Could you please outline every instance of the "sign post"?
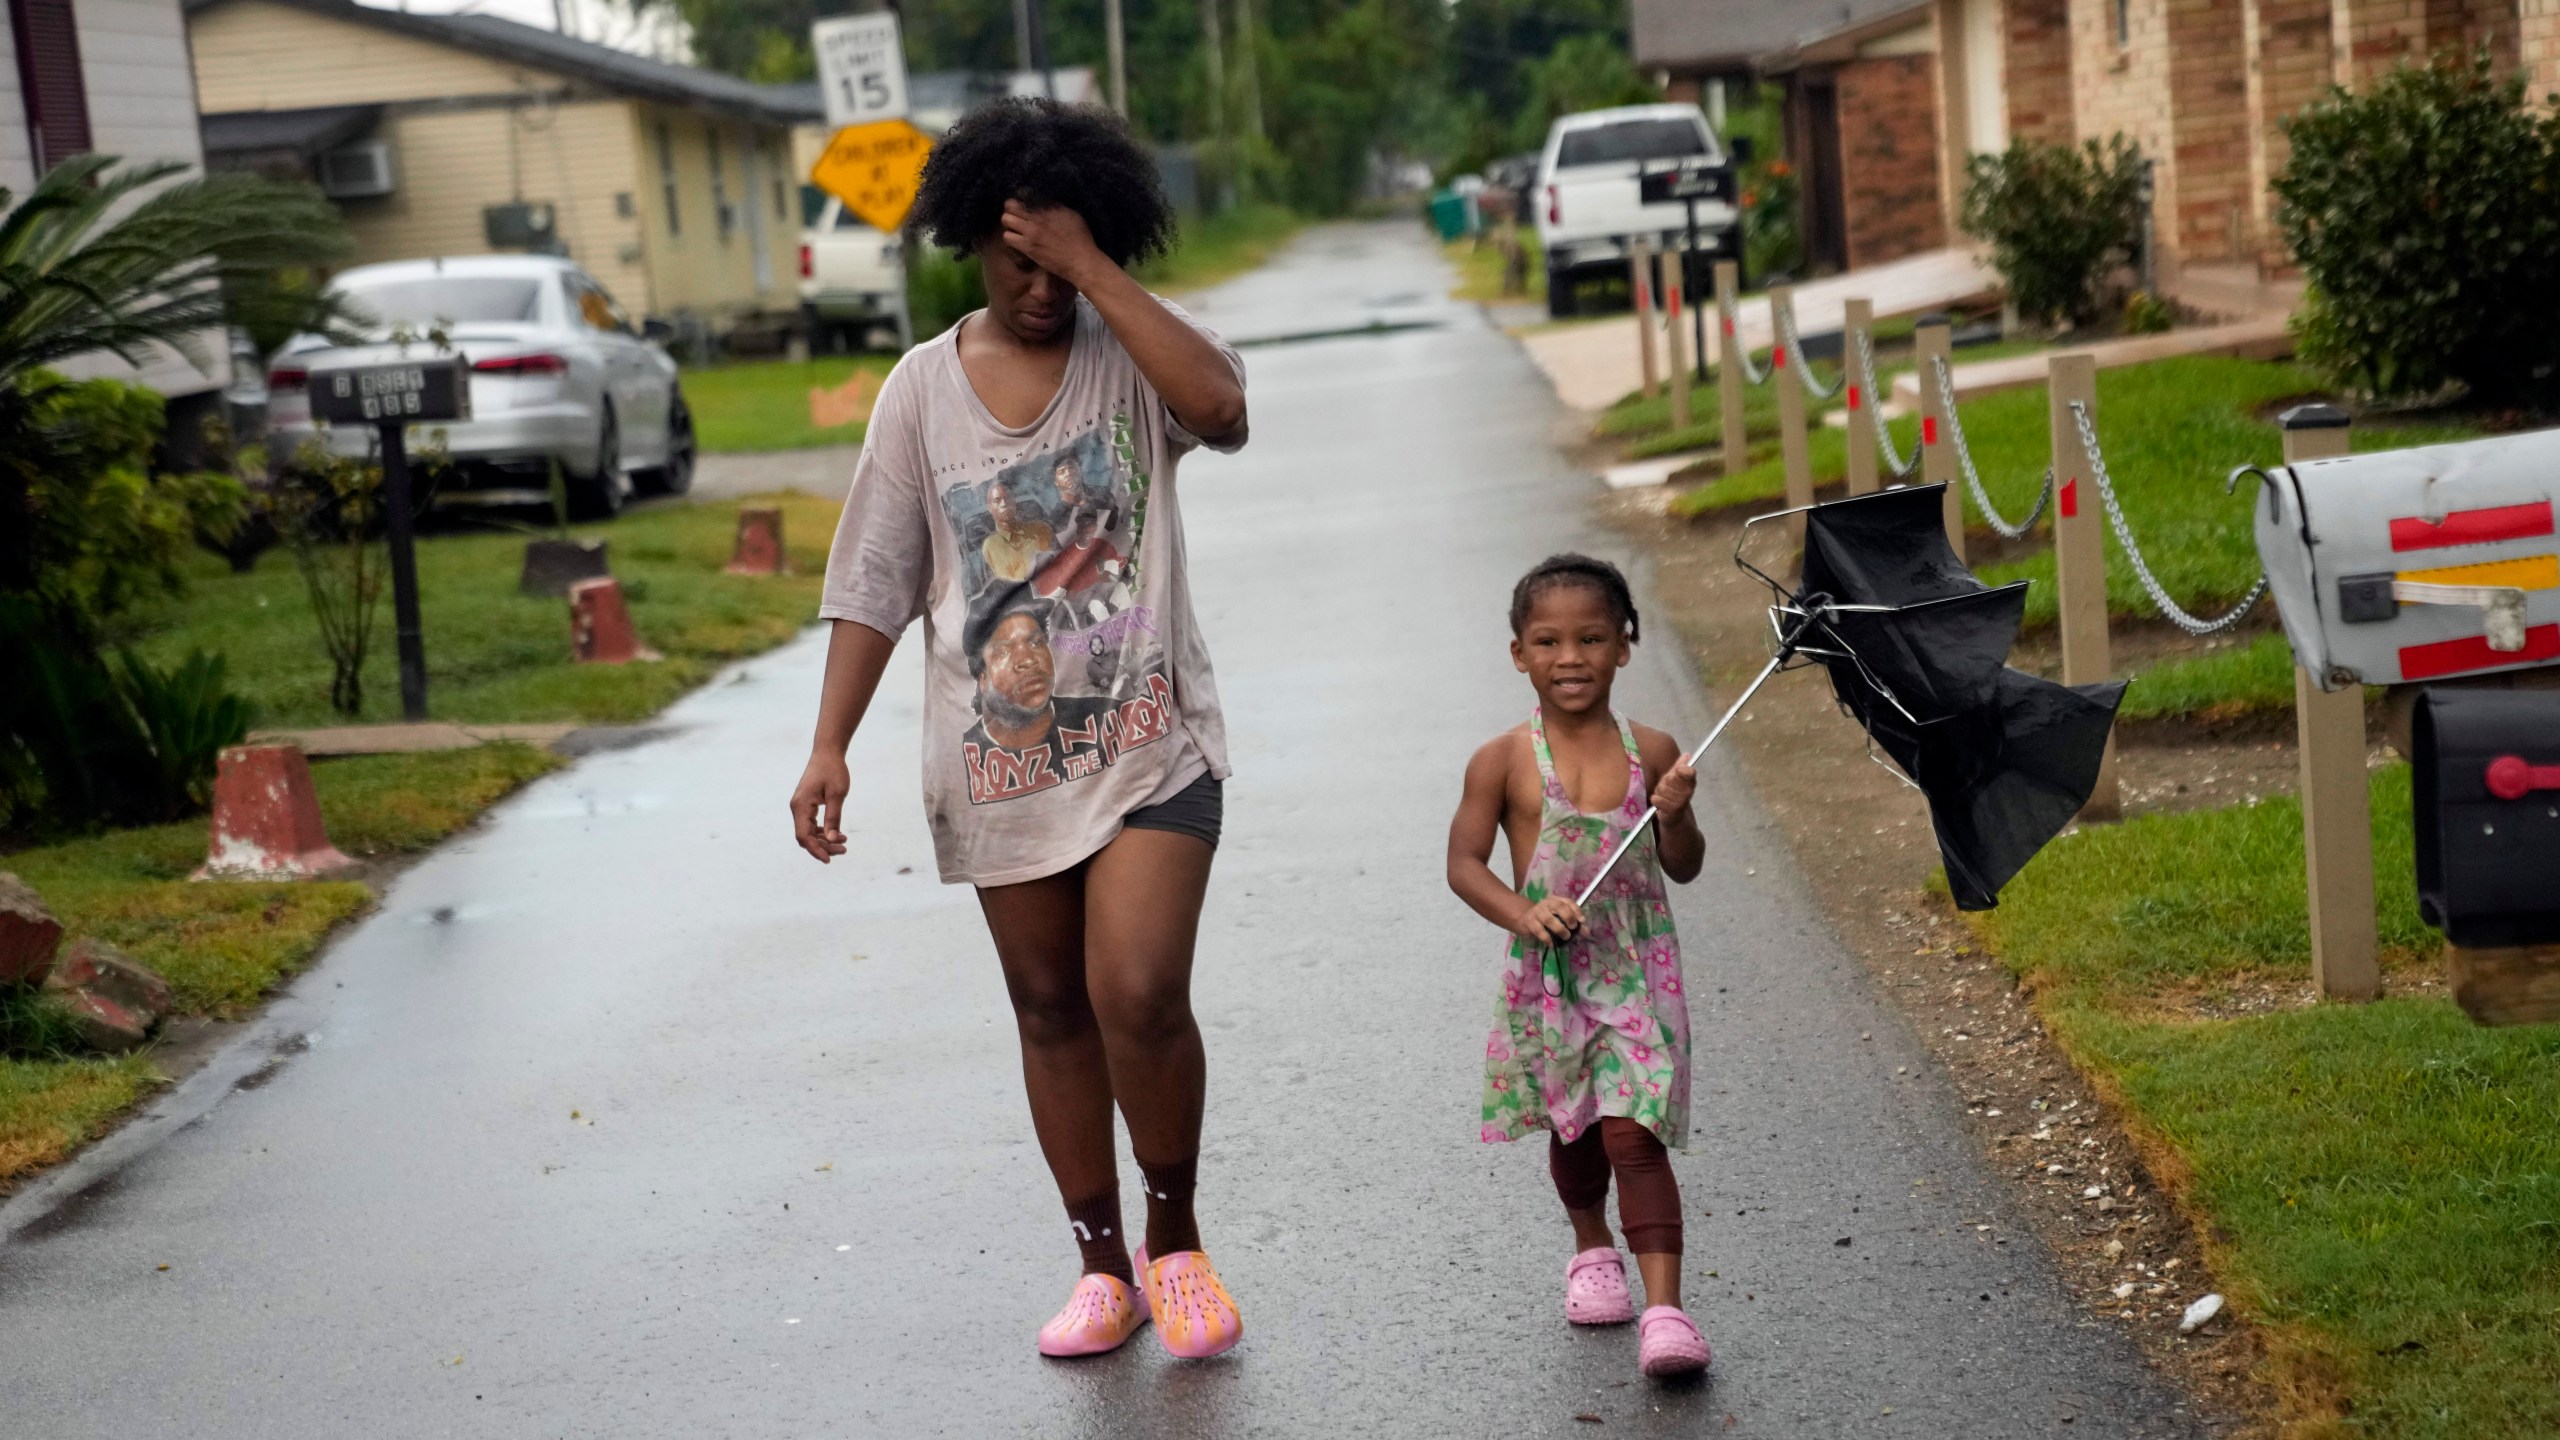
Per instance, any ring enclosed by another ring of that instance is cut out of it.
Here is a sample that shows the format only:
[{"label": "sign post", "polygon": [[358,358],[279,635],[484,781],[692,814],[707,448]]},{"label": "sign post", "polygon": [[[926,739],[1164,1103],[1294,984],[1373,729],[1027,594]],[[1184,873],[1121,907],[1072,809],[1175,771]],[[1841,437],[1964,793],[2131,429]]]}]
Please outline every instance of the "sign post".
[{"label": "sign post", "polygon": [[313,370],[308,381],[313,419],[327,424],[370,424],[378,431],[384,479],[384,505],[392,580],[403,718],[412,722],[425,720],[427,687],[414,551],[412,485],[405,448],[405,433],[412,423],[468,420],[471,414],[468,368],[460,355],[447,355],[420,360]]}]

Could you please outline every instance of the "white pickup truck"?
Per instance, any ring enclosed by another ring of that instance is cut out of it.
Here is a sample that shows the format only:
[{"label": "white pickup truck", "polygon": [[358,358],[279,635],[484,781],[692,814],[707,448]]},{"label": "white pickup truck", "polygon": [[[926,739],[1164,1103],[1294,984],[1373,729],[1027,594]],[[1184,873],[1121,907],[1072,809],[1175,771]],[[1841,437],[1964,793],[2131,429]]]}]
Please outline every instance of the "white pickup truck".
[{"label": "white pickup truck", "polygon": [[[1583,280],[1628,276],[1632,241],[1643,235],[1667,251],[1680,247],[1688,234],[1689,205],[1678,200],[1644,204],[1639,190],[1642,172],[1724,162],[1728,154],[1698,109],[1688,105],[1657,103],[1564,115],[1553,122],[1540,159],[1532,202],[1545,259],[1549,310],[1558,319],[1575,313],[1577,287]],[[1716,258],[1742,259],[1741,230],[1736,206],[1721,200],[1696,201],[1697,275]]]},{"label": "white pickup truck", "polygon": [[899,240],[866,224],[833,196],[812,197],[815,215],[801,237],[799,290],[802,321],[811,351],[905,348],[910,343],[903,258]]}]

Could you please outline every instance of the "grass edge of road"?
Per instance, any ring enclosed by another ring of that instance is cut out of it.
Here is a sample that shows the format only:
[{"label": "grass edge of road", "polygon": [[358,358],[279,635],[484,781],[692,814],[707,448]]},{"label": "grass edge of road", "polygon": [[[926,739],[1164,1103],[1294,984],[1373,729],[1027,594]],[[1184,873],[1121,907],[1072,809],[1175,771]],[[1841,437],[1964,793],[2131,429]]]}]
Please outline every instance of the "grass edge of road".
[{"label": "grass edge of road", "polygon": [[[2560,1130],[2560,1109],[2560,1027],[2476,1028],[2446,999],[2397,996],[2372,1002],[2252,1005],[2251,997],[2307,993],[2309,964],[2299,804],[2286,796],[2250,805],[2149,815],[2060,838],[2010,884],[1998,909],[1972,917],[1974,931],[2013,974],[2075,1067],[2119,1110],[2155,1178],[2199,1224],[2218,1291],[2267,1340],[2266,1380],[2289,1436],[2459,1437],[2560,1432],[2560,1394],[2541,1380],[2560,1369]],[[2408,769],[2394,764],[2372,777],[2380,926],[2386,971],[2404,977],[2424,970],[2441,946],[2417,918],[2410,852]],[[2201,1289],[2170,1290],[2178,1305]]]},{"label": "grass edge of road", "polygon": [[[36,889],[70,936],[101,939],[161,974],[172,985],[172,1017],[242,1018],[284,980],[304,969],[339,928],[374,903],[376,877],[290,882],[194,882],[187,878],[207,853],[207,820],[196,819],[88,835],[0,855],[0,865]],[[311,766],[326,829],[339,849],[358,861],[393,861],[420,853],[475,821],[487,808],[565,761],[547,751],[509,741],[471,749],[322,759]],[[155,1045],[125,1055],[0,1057],[0,1192],[93,1139],[166,1079],[156,1064]]]},{"label": "grass edge of road", "polygon": [[[193,883],[185,878],[206,855],[206,819],[96,832],[0,852],[0,867],[34,886],[72,937],[93,936],[121,948],[172,981],[174,1016],[244,1017],[372,903],[379,869],[430,849],[518,788],[564,763],[548,751],[502,742],[465,750],[315,760],[311,767],[328,834],[341,851],[375,866],[350,879],[272,883]],[[516,532],[433,535],[420,541],[432,712],[438,719],[626,722],[646,718],[702,684],[722,665],[784,644],[813,616],[835,503],[787,494],[754,501],[784,507],[792,575],[759,578],[723,574],[741,502],[652,507],[576,533],[609,538],[641,638],[669,652],[663,662],[583,667],[569,660],[565,602],[515,594]],[[245,575],[207,558],[194,566],[188,591],[145,618],[137,649],[164,662],[200,644],[232,654],[231,674],[261,700],[262,722],[340,723],[302,692],[325,696],[328,675],[291,557],[272,551]],[[155,1044],[123,1057],[0,1056],[0,1195],[104,1133],[163,1082]],[[387,632],[367,667],[369,710],[380,720],[396,702]]]}]

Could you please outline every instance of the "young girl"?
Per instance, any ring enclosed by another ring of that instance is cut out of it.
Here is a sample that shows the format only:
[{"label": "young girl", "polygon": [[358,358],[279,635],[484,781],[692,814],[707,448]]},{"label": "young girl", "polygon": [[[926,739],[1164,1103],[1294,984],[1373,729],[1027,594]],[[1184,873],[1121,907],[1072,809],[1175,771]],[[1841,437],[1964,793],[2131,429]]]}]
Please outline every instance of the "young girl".
[{"label": "young girl", "polygon": [[[1233,451],[1247,438],[1243,367],[1234,350],[1146,291],[1123,268],[1163,248],[1175,223],[1148,156],[1107,112],[1012,100],[968,114],[935,147],[922,175],[913,221],[934,241],[977,257],[988,305],[904,356],[882,388],[831,553],[819,614],[834,622],[812,755],[792,800],[797,842],[821,863],[845,851],[846,750],[904,627],[921,617],[926,627],[925,799],[943,880],[975,886],[1014,1009],[1033,1127],[1064,1204],[1083,1270],[1064,1308],[1038,1334],[1040,1353],[1067,1357],[1113,1350],[1150,1318],[1173,1355],[1206,1358],[1238,1342],[1240,1314],[1203,1250],[1193,1204],[1204,1095],[1204,1048],[1188,999],[1194,942],[1222,815],[1223,725],[1210,664],[1188,595],[1175,467],[1195,445]],[[1133,1258],[1123,1229],[1112,1121],[1118,1107],[1146,1184],[1146,1238]]]},{"label": "young girl", "polygon": [[[1528,722],[1489,741],[1471,759],[1448,847],[1449,884],[1475,911],[1514,934],[1487,1056],[1481,1139],[1494,1144],[1549,1130],[1549,1168],[1576,1237],[1566,1272],[1565,1314],[1573,1324],[1611,1324],[1638,1318],[1603,1208],[1615,1172],[1621,1227],[1638,1262],[1648,1306],[1638,1321],[1641,1371],[1656,1378],[1696,1372],[1709,1365],[1710,1348],[1680,1304],[1681,1208],[1665,1146],[1683,1145],[1689,1102],[1689,1029],[1677,941],[1663,880],[1692,881],[1703,866],[1704,839],[1690,807],[1697,777],[1669,735],[1618,716],[1609,704],[1614,680],[1639,636],[1638,618],[1625,577],[1607,562],[1567,553],[1546,559],[1518,582],[1511,601],[1512,657],[1539,697]],[[1660,815],[1583,909],[1573,901],[1651,804]],[[1488,865],[1497,828],[1507,839],[1513,874],[1508,885]]]}]

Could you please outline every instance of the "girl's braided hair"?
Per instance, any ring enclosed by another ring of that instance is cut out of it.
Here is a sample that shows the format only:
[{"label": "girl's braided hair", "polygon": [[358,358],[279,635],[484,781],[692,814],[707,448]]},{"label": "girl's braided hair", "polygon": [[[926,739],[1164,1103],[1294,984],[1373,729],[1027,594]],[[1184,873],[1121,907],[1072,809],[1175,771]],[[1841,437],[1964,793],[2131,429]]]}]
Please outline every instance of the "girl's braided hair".
[{"label": "girl's braided hair", "polygon": [[1122,267],[1164,252],[1173,237],[1176,221],[1153,162],[1122,120],[1099,107],[1066,105],[1046,99],[1009,99],[992,102],[967,113],[935,144],[923,169],[910,223],[930,242],[965,253],[1000,232],[1004,203],[1018,199],[1032,206],[1063,205],[1082,216],[1099,251]]},{"label": "girl's braided hair", "polygon": [[1628,582],[1620,570],[1609,562],[1578,553],[1554,554],[1530,569],[1515,585],[1508,617],[1515,636],[1523,630],[1537,597],[1548,590],[1563,586],[1582,586],[1596,591],[1631,643],[1640,640],[1640,622]]}]

